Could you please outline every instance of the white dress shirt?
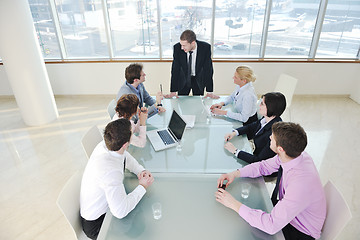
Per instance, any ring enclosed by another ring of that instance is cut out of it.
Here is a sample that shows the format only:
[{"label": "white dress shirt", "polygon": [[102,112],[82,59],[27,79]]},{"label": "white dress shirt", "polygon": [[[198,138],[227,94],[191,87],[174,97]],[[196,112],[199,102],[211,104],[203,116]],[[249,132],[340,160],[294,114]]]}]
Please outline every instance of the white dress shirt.
[{"label": "white dress shirt", "polygon": [[257,99],[254,88],[253,87],[251,82],[250,82],[241,87],[238,84],[235,89],[235,90],[224,102],[225,106],[231,103],[234,103],[236,111],[238,112],[235,112],[227,111],[227,117],[243,122],[249,121],[247,120],[256,113],[257,109],[256,105]]},{"label": "white dress shirt", "polygon": [[105,213],[110,209],[111,213],[118,218],[122,218],[132,211],[144,195],[146,191],[144,187],[139,185],[129,194],[126,193],[123,183],[124,175],[124,156],[126,159],[126,168],[137,175],[145,169],[126,151],[121,155],[116,152],[108,150],[103,140],[96,147],[92,153],[84,172],[81,185],[80,198],[80,213],[83,218],[90,221],[95,220]]},{"label": "white dress shirt", "polygon": [[[197,45],[195,41],[195,45],[196,45],[194,50],[192,50],[192,56],[191,71],[191,76],[196,76],[196,71],[195,73],[196,68],[195,70],[196,64],[197,49]],[[187,61],[189,61],[189,58],[190,54],[191,53],[187,52]]]}]

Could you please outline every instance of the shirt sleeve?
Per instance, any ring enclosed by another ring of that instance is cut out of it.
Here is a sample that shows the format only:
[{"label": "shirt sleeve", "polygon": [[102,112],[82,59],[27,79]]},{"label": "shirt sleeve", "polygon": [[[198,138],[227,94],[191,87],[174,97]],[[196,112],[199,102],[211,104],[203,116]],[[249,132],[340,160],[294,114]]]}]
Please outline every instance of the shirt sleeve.
[{"label": "shirt sleeve", "polygon": [[266,176],[271,174],[274,172],[278,171],[281,161],[278,156],[279,155],[277,155],[272,158],[258,162],[253,163],[246,166],[240,169],[241,177],[249,177],[254,178],[262,176]]},{"label": "shirt sleeve", "polygon": [[309,183],[311,186],[311,181],[307,184],[299,184],[305,180],[301,176],[293,178],[288,183],[284,196],[274,207],[270,213],[267,213],[261,210],[256,209],[252,209],[245,205],[242,205],[239,210],[238,214],[252,226],[257,228],[269,234],[274,234],[280,231],[284,227],[308,206],[311,193],[309,191]]},{"label": "shirt sleeve", "polygon": [[[132,134],[131,138],[130,143],[131,144],[137,147],[141,147],[141,148],[145,147],[146,143],[146,126],[141,126],[137,124],[135,130],[137,130],[138,131],[134,131],[139,133],[137,137],[135,134]],[[139,121],[138,122],[139,124]]]},{"label": "shirt sleeve", "polygon": [[146,192],[145,188],[139,184],[131,193],[127,194],[122,181],[124,177],[118,177],[123,175],[122,170],[116,169],[103,176],[101,180],[102,184],[101,184],[105,194],[107,201],[109,207],[112,214],[116,217],[121,219],[121,218],[125,217],[128,213],[132,211],[144,195]]},{"label": "shirt sleeve", "polygon": [[144,87],[143,85],[143,98],[145,103],[149,106],[153,105],[153,103],[154,105],[156,101],[151,97]]},{"label": "shirt sleeve", "polygon": [[232,94],[226,98],[224,102],[224,106],[228,105],[228,104],[233,102],[235,98],[235,95],[237,91],[235,89]]},{"label": "shirt sleeve", "polygon": [[238,112],[237,113],[229,111],[227,111],[227,117],[240,121],[244,122],[248,121],[248,119],[255,113],[252,113],[253,107],[253,101],[251,96],[246,95],[246,96],[243,97],[242,101],[237,101],[236,105],[235,107]]}]

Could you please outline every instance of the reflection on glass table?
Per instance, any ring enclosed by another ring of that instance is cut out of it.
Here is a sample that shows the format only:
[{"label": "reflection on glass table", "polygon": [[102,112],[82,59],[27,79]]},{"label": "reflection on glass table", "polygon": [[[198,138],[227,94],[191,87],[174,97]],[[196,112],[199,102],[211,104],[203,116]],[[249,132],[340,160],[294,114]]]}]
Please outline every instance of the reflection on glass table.
[{"label": "reflection on glass table", "polygon": [[[282,231],[272,236],[252,227],[233,211],[216,202],[214,194],[217,190],[217,180],[220,175],[214,174],[168,174],[160,173],[155,175],[155,183],[148,189],[146,194],[133,211],[129,215],[122,219],[118,219],[112,216],[110,212],[107,213],[98,238],[100,240],[125,239],[157,239],[155,240],[168,239],[176,240],[179,239],[215,239],[238,240],[283,239]],[[273,208],[263,180],[262,178],[252,179],[244,178],[235,180],[226,190],[230,192],[234,197],[249,207],[269,211]],[[127,192],[132,191],[138,184],[136,177],[129,175],[125,177],[124,183]],[[158,202],[161,206],[161,217],[157,219],[154,218],[153,208]],[[247,197],[242,197],[242,185],[250,186]]]},{"label": "reflection on glass table", "polygon": [[[232,154],[227,151],[224,147],[224,135],[232,131],[231,125],[209,125],[197,125],[193,128],[185,130],[181,143],[181,151],[177,151],[176,147],[171,148],[156,152],[148,140],[144,148],[138,148],[130,145],[128,152],[137,159],[139,163],[152,172],[181,172],[204,173],[224,173],[241,167],[247,163],[237,158]],[[252,152],[251,147],[246,137],[247,136],[240,136],[232,139],[231,141],[237,148],[250,153]],[[157,127],[149,126],[147,130],[152,130]]]},{"label": "reflection on glass table", "polygon": [[[173,108],[179,115],[195,115],[195,125],[209,124],[214,125],[227,125],[236,128],[242,126],[242,122],[237,121],[226,117],[227,116],[213,116],[210,112],[210,105],[224,101],[226,97],[222,97],[218,99],[203,98],[198,96],[180,96],[179,98],[167,99],[163,99],[163,106],[167,111],[164,113],[158,114],[148,119],[147,122],[148,125],[161,126],[167,126],[170,119]],[[234,111],[232,104],[229,105],[222,108],[226,110],[226,109]]]}]

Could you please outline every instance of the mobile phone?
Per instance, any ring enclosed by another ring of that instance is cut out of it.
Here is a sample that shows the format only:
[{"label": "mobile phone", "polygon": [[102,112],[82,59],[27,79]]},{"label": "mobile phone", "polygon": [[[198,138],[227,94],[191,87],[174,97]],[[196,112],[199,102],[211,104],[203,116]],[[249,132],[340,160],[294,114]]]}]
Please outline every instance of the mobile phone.
[{"label": "mobile phone", "polygon": [[222,188],[224,191],[226,188],[226,184],[223,184],[219,187]]}]

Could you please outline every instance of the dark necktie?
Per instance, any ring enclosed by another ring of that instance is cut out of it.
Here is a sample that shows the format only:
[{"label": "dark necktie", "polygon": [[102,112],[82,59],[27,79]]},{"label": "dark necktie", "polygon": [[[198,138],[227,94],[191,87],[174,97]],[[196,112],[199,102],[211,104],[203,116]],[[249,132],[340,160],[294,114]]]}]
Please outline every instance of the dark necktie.
[{"label": "dark necktie", "polygon": [[189,51],[188,67],[187,82],[187,87],[191,87],[191,76],[192,68],[191,70],[192,62],[192,55],[193,51]]},{"label": "dark necktie", "polygon": [[271,199],[274,206],[275,206],[278,201],[277,198],[279,191],[279,187],[280,181],[282,177],[282,174],[283,170],[281,166],[280,166],[278,171],[277,182],[276,180],[276,185],[272,194],[272,195]]},{"label": "dark necktie", "polygon": [[126,161],[126,157],[124,157],[124,161],[123,172],[125,175],[125,171]]}]

